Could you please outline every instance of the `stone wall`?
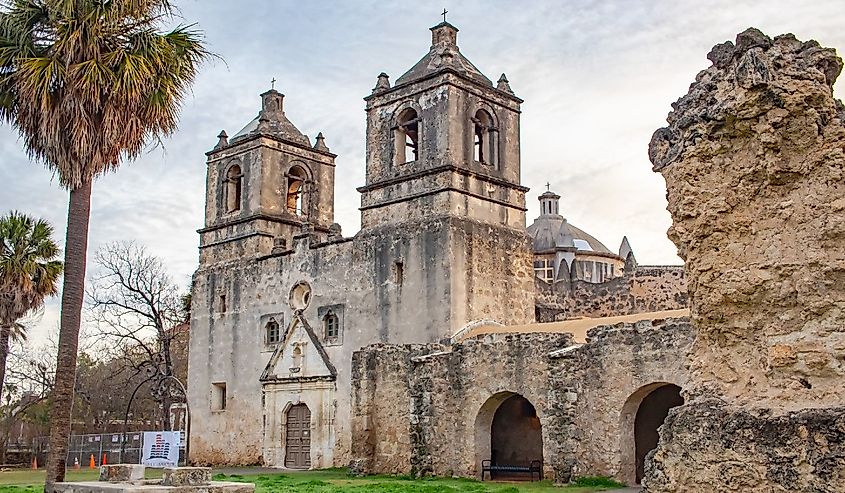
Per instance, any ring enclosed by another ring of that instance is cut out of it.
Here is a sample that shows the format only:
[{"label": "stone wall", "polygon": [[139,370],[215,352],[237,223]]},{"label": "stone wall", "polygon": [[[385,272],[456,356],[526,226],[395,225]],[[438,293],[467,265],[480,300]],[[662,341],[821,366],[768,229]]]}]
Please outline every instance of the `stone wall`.
[{"label": "stone wall", "polygon": [[669,382],[685,386],[684,357],[693,337],[689,322],[683,319],[599,327],[590,331],[588,344],[574,345],[570,334],[506,334],[453,345],[374,345],[356,352],[353,357],[353,381],[352,458],[356,470],[370,473],[455,475],[478,477],[481,460],[490,458],[491,425],[498,406],[515,393],[524,397],[534,406],[541,424],[546,475],[564,483],[576,475],[627,476],[633,451],[632,405],[634,412],[646,390]]},{"label": "stone wall", "polygon": [[845,491],[841,405],[845,398],[845,367],[842,363],[845,337],[845,108],[832,94],[832,85],[843,67],[834,50],[820,47],[815,41],[801,42],[789,33],[772,39],[752,28],[728,42],[715,46],[708,56],[714,65],[699,73],[688,94],[673,104],[667,126],[654,134],[649,151],[655,169],[666,178],[668,205],[674,224],[668,233],[686,262],[692,318],[699,334],[690,356],[690,402],[669,416],[646,483],[648,492],[760,491]]},{"label": "stone wall", "polygon": [[602,475],[614,477],[628,484],[635,484],[635,467],[634,419],[642,400],[651,392],[666,384],[672,384],[685,389],[687,385],[686,357],[695,335],[688,319],[670,319],[645,321],[615,326],[594,328],[588,333],[589,343],[570,353],[561,356],[562,367],[554,376],[553,385],[560,385],[557,380],[570,381],[578,396],[575,412],[575,455],[577,459],[576,475]]},{"label": "stone wall", "polygon": [[551,284],[539,279],[535,279],[536,322],[549,322],[584,317],[602,317],[687,308],[688,302],[683,266],[638,266],[633,269],[626,269],[626,275],[599,284],[582,281],[559,280]]}]

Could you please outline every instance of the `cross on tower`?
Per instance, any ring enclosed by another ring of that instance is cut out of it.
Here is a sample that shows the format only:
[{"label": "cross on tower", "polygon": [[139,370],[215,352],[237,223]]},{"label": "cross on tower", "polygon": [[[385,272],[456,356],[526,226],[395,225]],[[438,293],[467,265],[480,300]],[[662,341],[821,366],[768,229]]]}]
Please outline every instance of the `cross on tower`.
[{"label": "cross on tower", "polygon": [[444,8],[443,12],[441,14],[443,17],[443,22],[446,22],[446,14],[449,12]]},{"label": "cross on tower", "polygon": [[550,184],[548,181],[546,185],[547,191],[550,191]]},{"label": "cross on tower", "polygon": [[271,81],[271,89],[274,89],[275,84],[276,80],[274,77]]}]

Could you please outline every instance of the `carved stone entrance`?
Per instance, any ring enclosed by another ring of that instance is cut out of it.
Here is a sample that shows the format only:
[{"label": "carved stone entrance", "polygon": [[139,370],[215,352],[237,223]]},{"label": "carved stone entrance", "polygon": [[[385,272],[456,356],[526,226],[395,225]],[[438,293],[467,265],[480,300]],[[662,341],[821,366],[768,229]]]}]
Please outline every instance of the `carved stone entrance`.
[{"label": "carved stone entrance", "polygon": [[295,469],[307,469],[311,467],[310,448],[310,424],[311,414],[309,408],[304,404],[298,404],[291,407],[287,412],[286,427],[285,467]]}]

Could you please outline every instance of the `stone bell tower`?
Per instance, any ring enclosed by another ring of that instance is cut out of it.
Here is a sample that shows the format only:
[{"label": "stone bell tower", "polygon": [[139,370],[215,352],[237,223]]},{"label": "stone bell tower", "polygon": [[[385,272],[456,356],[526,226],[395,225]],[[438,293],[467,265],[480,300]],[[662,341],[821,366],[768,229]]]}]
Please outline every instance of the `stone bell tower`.
[{"label": "stone bell tower", "polygon": [[457,28],[445,21],[431,28],[432,40],[429,52],[391,86],[388,75],[380,74],[371,95],[365,98],[367,117],[367,160],[365,185],[361,187],[362,231],[356,239],[372,242],[377,262],[375,286],[383,316],[382,339],[391,342],[427,342],[450,336],[470,322],[489,318],[508,325],[534,321],[533,276],[530,240],[525,231],[525,188],[520,183],[519,119],[521,99],[515,96],[503,74],[496,86],[461,53],[457,45]]},{"label": "stone bell tower", "polygon": [[367,97],[367,158],[366,185],[358,189],[362,194],[362,224],[364,228],[436,215],[449,215],[476,220],[486,224],[516,228],[525,228],[525,187],[520,185],[520,158],[519,123],[521,99],[515,96],[503,74],[495,87],[460,51],[457,45],[457,28],[445,21],[431,28],[432,42],[429,52],[391,87],[387,74],[381,74],[371,95]]},{"label": "stone bell tower", "polygon": [[205,227],[199,230],[201,236],[200,259],[202,264],[240,258],[256,257],[290,249],[294,235],[305,233],[315,235],[317,242],[326,239],[334,219],[334,196],[335,156],[326,145],[322,133],[318,134],[314,144],[290,122],[284,111],[284,95],[273,89],[261,94],[262,110],[249,124],[231,138],[222,130],[217,145],[207,153],[207,194]]}]

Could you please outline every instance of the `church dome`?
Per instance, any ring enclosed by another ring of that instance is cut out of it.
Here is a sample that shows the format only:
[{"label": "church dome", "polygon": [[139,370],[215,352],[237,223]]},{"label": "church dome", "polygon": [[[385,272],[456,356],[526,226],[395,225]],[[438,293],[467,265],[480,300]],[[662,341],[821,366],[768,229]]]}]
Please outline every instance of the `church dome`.
[{"label": "church dome", "polygon": [[586,253],[596,253],[616,255],[597,239],[579,228],[569,223],[564,217],[559,214],[559,202],[560,196],[547,190],[539,198],[541,202],[541,214],[526,230],[533,240],[533,251],[537,253],[554,251],[560,249],[568,249]]}]

